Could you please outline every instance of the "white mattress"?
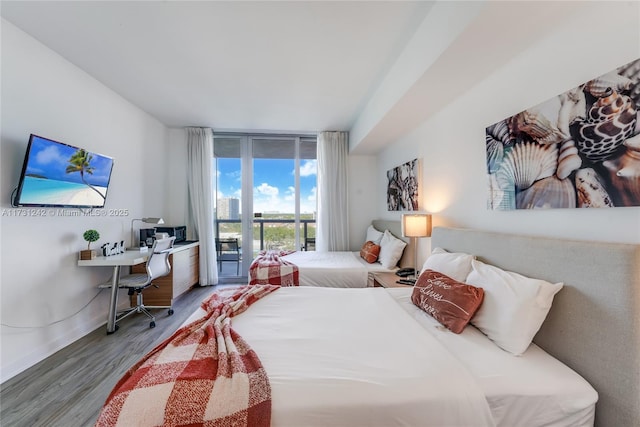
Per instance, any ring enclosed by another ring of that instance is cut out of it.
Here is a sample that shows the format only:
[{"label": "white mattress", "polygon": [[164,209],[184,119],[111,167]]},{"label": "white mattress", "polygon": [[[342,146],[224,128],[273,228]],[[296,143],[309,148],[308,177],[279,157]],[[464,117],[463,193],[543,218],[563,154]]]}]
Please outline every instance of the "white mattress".
[{"label": "white mattress", "polygon": [[534,344],[519,358],[502,350],[477,329],[470,325],[459,335],[453,334],[441,326],[437,321],[414,305],[410,299],[412,288],[395,288],[387,290],[416,321],[457,357],[472,374],[482,389],[487,399],[496,425],[505,427],[522,426],[532,427],[539,426],[569,427],[590,426],[594,425],[595,405],[598,398],[597,392],[578,374]]},{"label": "white mattress", "polygon": [[368,272],[373,271],[392,271],[385,268],[378,262],[369,264],[360,257],[358,252],[336,252],[298,251],[283,257],[299,267],[299,278],[300,286],[330,287],[341,288],[362,288],[368,286]]}]

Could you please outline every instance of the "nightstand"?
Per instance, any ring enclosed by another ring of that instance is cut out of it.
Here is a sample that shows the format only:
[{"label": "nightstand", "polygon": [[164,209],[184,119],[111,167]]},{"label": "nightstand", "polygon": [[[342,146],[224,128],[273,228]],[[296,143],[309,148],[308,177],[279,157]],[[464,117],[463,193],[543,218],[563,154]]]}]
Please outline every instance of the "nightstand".
[{"label": "nightstand", "polygon": [[373,275],[374,283],[374,287],[394,288],[397,287],[413,287],[413,285],[409,285],[397,283],[396,282],[402,278],[391,272],[374,272]]}]

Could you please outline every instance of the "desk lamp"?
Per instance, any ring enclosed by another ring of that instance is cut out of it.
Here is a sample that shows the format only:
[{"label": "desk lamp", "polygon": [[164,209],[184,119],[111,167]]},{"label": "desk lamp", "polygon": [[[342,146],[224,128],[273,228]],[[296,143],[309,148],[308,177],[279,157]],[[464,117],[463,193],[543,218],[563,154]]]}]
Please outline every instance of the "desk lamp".
[{"label": "desk lamp", "polygon": [[161,218],[148,217],[146,218],[136,219],[132,219],[131,224],[131,247],[135,249],[134,223],[136,221],[140,221],[144,223],[155,224],[164,224],[164,220]]},{"label": "desk lamp", "polygon": [[405,237],[410,237],[412,240],[412,244],[414,252],[414,283],[418,277],[417,254],[418,250],[417,245],[417,238],[422,237],[430,237],[432,229],[431,214],[404,214],[402,217],[402,235]]}]

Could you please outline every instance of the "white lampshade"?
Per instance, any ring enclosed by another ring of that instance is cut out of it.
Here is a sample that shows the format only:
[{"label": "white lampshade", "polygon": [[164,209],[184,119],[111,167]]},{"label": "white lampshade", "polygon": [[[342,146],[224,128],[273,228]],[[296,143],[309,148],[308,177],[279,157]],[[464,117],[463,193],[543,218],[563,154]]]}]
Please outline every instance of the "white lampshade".
[{"label": "white lampshade", "polygon": [[431,214],[405,214],[402,218],[402,235],[405,237],[430,237],[432,229]]}]

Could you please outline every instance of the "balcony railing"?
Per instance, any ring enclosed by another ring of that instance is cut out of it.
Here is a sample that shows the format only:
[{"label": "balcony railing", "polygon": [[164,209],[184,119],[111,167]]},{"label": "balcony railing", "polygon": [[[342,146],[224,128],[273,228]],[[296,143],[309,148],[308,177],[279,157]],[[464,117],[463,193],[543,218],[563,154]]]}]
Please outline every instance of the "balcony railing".
[{"label": "balcony railing", "polygon": [[[300,247],[297,248],[295,244],[295,225],[296,221],[293,219],[281,219],[253,218],[253,236],[254,244],[252,244],[251,251],[255,257],[259,250],[272,249],[297,250],[315,250],[315,219],[300,219],[299,222],[301,226],[300,235]],[[233,237],[241,239],[241,219],[218,219],[216,222],[215,238],[226,238]],[[255,245],[259,240],[259,249]]]}]

